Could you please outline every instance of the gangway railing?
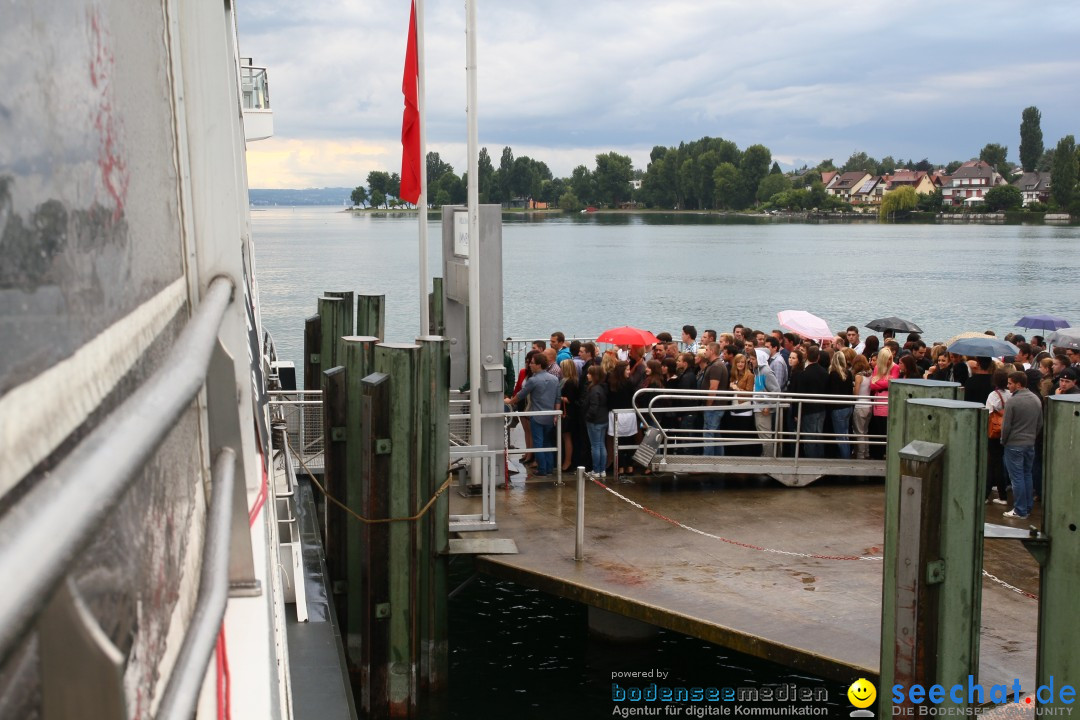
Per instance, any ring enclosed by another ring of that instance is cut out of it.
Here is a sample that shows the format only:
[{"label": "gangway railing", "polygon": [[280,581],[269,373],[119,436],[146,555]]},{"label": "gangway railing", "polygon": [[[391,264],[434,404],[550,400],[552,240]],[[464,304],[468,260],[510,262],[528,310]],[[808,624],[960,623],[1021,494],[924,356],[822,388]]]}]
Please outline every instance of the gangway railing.
[{"label": "gangway railing", "polygon": [[[656,427],[660,434],[660,445],[650,465],[655,470],[684,473],[754,473],[770,475],[786,485],[804,485],[826,475],[885,476],[885,461],[863,457],[862,449],[885,446],[886,436],[854,432],[853,420],[856,407],[870,412],[879,399],[860,396],[771,392],[680,390],[645,388],[634,394],[633,407],[622,412],[634,412],[643,428]],[[761,414],[772,418],[760,428],[742,429],[730,427],[706,429],[703,421],[685,422],[688,417],[701,416],[710,411]],[[805,422],[808,405],[823,407],[826,415],[833,409],[852,408],[849,427],[832,431],[807,429]],[[729,455],[727,451],[761,445],[761,453],[755,456]],[[614,438],[615,451],[637,448]],[[826,456],[825,447],[838,447],[839,457]],[[850,450],[850,457],[841,456],[844,445]],[[703,403],[710,398],[718,405],[708,406]]]},{"label": "gangway railing", "polygon": [[[0,663],[6,660],[37,619],[41,644],[43,693],[69,708],[80,691],[64,689],[71,679],[51,671],[79,662],[73,637],[81,632],[98,639],[99,651],[92,656],[97,668],[79,667],[77,671],[101,678],[123,673],[121,655],[101,633],[73,583],[67,577],[76,560],[207,383],[213,359],[219,355],[218,330],[233,296],[234,284],[228,277],[214,278],[162,366],[65,456],[64,460],[7,509],[0,523],[0,577],[17,580],[0,598]],[[238,521],[247,533],[246,500],[241,518],[237,518],[235,492],[243,492],[243,481],[234,482],[238,449],[226,445],[218,449],[213,468],[213,496],[209,505],[203,551],[204,563],[195,610],[167,685],[161,717],[190,717],[221,625],[232,573],[252,574],[253,557],[237,557],[238,547],[230,541]],[[210,413],[222,418],[236,399],[209,397]],[[99,687],[101,704],[114,709],[123,702],[113,687]]]},{"label": "gangway railing", "polygon": [[296,454],[291,456],[294,472],[299,472],[303,466],[314,473],[322,473],[324,465],[324,450],[325,446],[323,428],[322,392],[317,390],[275,390],[268,393],[271,418],[284,423],[290,447],[294,449]]}]

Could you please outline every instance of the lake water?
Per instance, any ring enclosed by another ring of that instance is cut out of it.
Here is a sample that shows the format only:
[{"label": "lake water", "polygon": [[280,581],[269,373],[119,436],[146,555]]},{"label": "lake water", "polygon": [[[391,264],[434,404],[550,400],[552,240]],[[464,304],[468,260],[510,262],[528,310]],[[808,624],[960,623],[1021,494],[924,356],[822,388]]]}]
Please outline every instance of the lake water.
[{"label": "lake water", "polygon": [[[660,214],[506,215],[503,221],[504,287],[504,336],[545,337],[559,329],[569,337],[591,335],[609,327],[629,324],[678,335],[683,324],[728,331],[737,322],[759,329],[776,329],[778,310],[805,309],[825,319],[834,331],[884,316],[897,315],[919,323],[927,340],[942,340],[964,331],[994,329],[999,335],[1018,330],[1012,324],[1025,313],[1051,313],[1080,321],[1075,283],[1080,276],[1080,228],[1068,226],[1012,225],[742,222],[716,216]],[[316,313],[316,299],[322,291],[346,290],[387,296],[387,337],[394,341],[412,340],[419,332],[417,217],[358,214],[321,208],[271,208],[252,212],[264,326],[273,334],[280,357],[301,363],[303,318]],[[440,222],[432,220],[429,230],[429,271],[441,275]]]},{"label": "lake water", "polygon": [[[546,337],[554,330],[584,335],[628,323],[677,334],[684,322],[728,331],[735,322],[769,330],[775,327],[777,310],[806,309],[827,319],[834,331],[884,315],[908,317],[923,326],[927,339],[943,339],[962,331],[992,328],[1002,335],[1025,313],[1048,312],[1079,320],[1075,287],[1080,257],[1075,248],[1080,228],[1040,226],[822,224],[726,221],[712,215],[599,215],[504,217],[505,336]],[[432,718],[486,718],[611,717],[611,672],[656,666],[668,670],[674,685],[732,687],[779,683],[830,687],[829,716],[845,717],[850,709],[839,684],[815,679],[669,631],[637,647],[612,646],[589,637],[584,606],[516,585],[481,577],[450,601],[451,663],[449,692]],[[293,360],[301,371],[303,319],[316,312],[316,298],[324,290],[387,294],[387,339],[408,341],[419,333],[416,218],[350,214],[338,208],[281,208],[252,212],[264,326],[274,335],[280,358]],[[431,274],[441,273],[439,224],[431,222]],[[471,575],[471,562],[460,557],[450,570],[453,585],[464,583]]]}]

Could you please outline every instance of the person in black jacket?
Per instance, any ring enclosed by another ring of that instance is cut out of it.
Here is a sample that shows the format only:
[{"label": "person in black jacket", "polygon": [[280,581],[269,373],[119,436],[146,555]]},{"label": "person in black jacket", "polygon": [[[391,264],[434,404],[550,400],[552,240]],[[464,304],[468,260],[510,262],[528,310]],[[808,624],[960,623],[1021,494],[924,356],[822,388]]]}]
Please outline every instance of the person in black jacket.
[{"label": "person in black jacket", "polygon": [[600,365],[590,365],[587,370],[588,387],[585,394],[582,413],[591,448],[592,471],[591,475],[595,477],[606,477],[607,458],[605,432],[607,428],[608,406],[608,391]]},{"label": "person in black jacket", "polygon": [[[817,345],[811,345],[807,351],[807,364],[801,373],[798,385],[800,393],[809,394],[827,394],[829,384],[828,371],[820,365],[821,351]],[[802,433],[811,435],[823,433],[826,410],[828,406],[813,402],[805,402],[802,407],[801,420],[801,427]],[[824,456],[824,446],[819,442],[808,442],[804,444],[806,458],[820,458]]]}]

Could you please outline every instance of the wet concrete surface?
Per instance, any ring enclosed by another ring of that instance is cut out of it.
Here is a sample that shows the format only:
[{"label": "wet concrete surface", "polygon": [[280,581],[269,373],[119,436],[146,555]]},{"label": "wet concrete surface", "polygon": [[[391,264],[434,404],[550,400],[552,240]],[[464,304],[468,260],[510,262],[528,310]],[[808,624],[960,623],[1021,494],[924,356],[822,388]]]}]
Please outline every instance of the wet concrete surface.
[{"label": "wet concrete surface", "polygon": [[[495,536],[515,539],[518,555],[480,556],[477,566],[481,571],[822,676],[843,681],[859,676],[876,676],[878,671],[884,492],[882,481],[825,479],[807,488],[783,488],[773,481],[755,478],[636,477],[632,484],[612,483],[608,486],[626,499],[587,481],[584,562],[574,562],[575,479],[567,474],[564,487],[545,481],[516,482],[497,491]],[[989,684],[1021,679],[1022,688],[1034,687],[1037,601],[984,578],[980,680]],[[1017,540],[992,540],[985,543],[985,568],[1002,580],[1034,595],[1038,593],[1038,566]],[[1010,521],[1000,516],[1007,506],[989,504],[986,521],[1021,527],[1039,523],[1038,511],[1025,521]],[[451,513],[475,512],[480,500],[453,494]]]}]

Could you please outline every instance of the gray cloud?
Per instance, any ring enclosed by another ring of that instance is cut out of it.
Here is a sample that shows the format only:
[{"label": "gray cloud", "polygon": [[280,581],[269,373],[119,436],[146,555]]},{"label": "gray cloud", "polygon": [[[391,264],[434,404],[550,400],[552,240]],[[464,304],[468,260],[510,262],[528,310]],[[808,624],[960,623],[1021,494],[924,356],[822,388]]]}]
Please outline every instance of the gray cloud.
[{"label": "gray cloud", "polygon": [[[507,144],[547,162],[560,175],[591,159],[595,149],[616,149],[644,162],[649,148],[712,135],[732,139],[741,146],[762,142],[779,156],[843,161],[853,151],[945,161],[973,157],[987,141],[1005,144],[1016,159],[1021,110],[1032,103],[1042,109],[1044,137],[1048,147],[1064,134],[1078,132],[1080,60],[1073,49],[1080,19],[1071,0],[1048,0],[1037,5],[1000,0],[972,4],[914,0],[904,3],[831,4],[814,0],[703,1],[606,0],[480,3],[478,32],[480,139],[494,151]],[[400,87],[409,2],[290,4],[277,0],[246,0],[238,4],[241,51],[269,67],[278,138],[393,143],[400,132],[402,98]],[[465,139],[464,8],[461,0],[426,0],[428,143],[454,151]],[[463,170],[464,153],[450,161]]]}]

